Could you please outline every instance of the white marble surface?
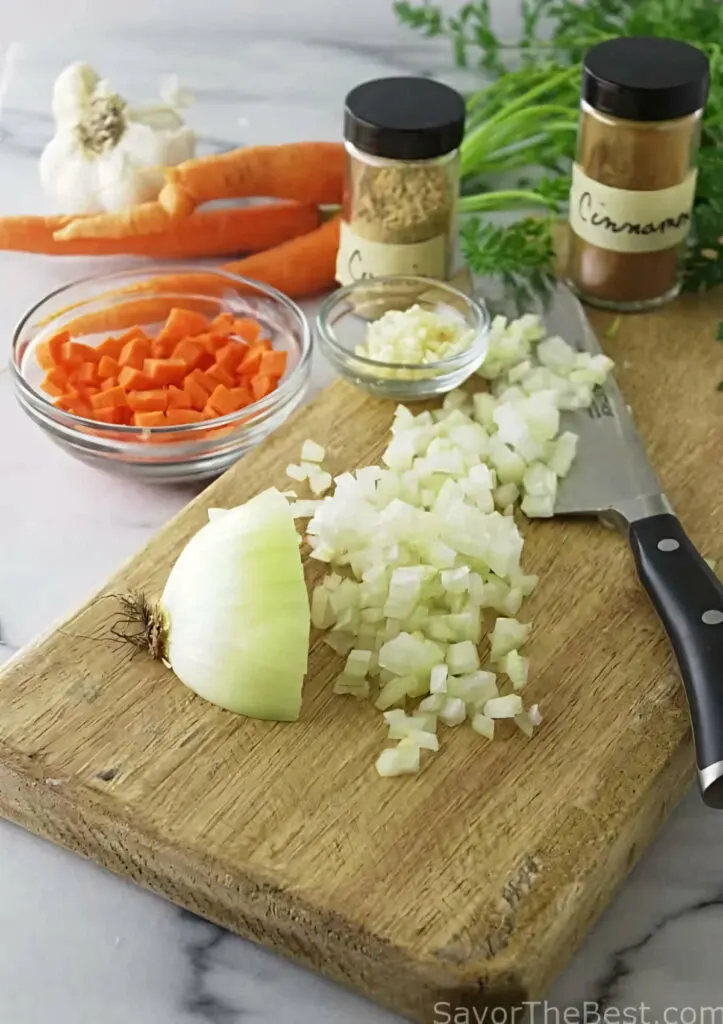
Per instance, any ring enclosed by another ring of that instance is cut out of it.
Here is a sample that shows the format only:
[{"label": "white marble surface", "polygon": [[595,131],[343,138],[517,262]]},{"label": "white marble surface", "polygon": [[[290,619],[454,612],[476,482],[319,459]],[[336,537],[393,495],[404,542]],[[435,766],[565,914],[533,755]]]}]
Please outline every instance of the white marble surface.
[{"label": "white marble surface", "polygon": [[[451,77],[447,51],[407,34],[394,24],[388,0],[311,0],[218,0],[212,5],[190,0],[104,2],[39,0],[25,5],[3,4],[0,45],[20,44],[0,117],[0,211],[21,213],[46,210],[36,178],[36,159],[49,130],[48,96],[55,73],[70,59],[89,59],[138,99],[153,91],[161,74],[177,72],[199,97],[192,118],[210,145],[338,137],[341,98],[355,82],[380,74],[430,70]],[[3,822],[0,826],[0,1023],[5,1024],[237,1024],[380,1024],[398,1019],[346,992],[177,909]],[[721,868],[721,819],[689,795],[549,996],[551,1006],[608,1010],[610,1024],[619,1024],[613,1008],[631,1008],[625,1022],[662,1022],[669,1007],[666,1024],[723,1024],[723,872]],[[88,596],[191,496],[189,488],[155,489],[121,483],[73,461],[45,440],[14,403],[6,370],[0,370],[0,663]],[[89,271],[88,262],[0,254],[0,363],[5,364],[14,322],[30,303],[51,288]],[[498,0],[501,19],[512,17],[512,0]],[[323,367],[317,367],[316,387],[327,379]],[[701,1014],[701,1007],[720,1007],[717,1016]]]}]

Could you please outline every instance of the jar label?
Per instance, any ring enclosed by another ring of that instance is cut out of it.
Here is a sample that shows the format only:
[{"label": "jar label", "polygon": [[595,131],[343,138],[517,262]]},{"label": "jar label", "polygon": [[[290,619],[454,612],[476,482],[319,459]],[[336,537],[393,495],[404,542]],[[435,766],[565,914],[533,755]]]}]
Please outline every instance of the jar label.
[{"label": "jar label", "polygon": [[683,241],[689,231],[696,184],[696,171],[692,170],[681,184],[659,190],[627,190],[607,186],[589,177],[576,163],[573,168],[570,198],[570,225],[575,234],[587,242],[603,249],[624,253],[651,252],[673,248]]},{"label": "jar label", "polygon": [[340,242],[336,266],[336,279],[343,286],[370,277],[406,274],[445,279],[447,275],[448,265],[449,241],[447,235],[439,235],[425,241],[411,244],[396,244],[382,243],[361,238],[346,222],[341,221]]}]

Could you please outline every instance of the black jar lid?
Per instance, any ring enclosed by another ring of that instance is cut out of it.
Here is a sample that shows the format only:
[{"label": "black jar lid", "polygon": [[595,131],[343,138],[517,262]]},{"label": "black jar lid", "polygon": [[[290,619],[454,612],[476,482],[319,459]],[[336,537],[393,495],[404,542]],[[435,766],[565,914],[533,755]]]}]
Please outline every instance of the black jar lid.
[{"label": "black jar lid", "polygon": [[345,100],[344,135],[347,140],[365,153],[383,158],[407,160],[431,159],[451,152],[460,146],[464,132],[465,104],[461,95],[451,87],[427,78],[408,76],[372,80],[361,84],[350,91]]},{"label": "black jar lid", "polygon": [[622,119],[649,122],[671,120],[689,115],[705,105],[709,86],[709,62],[704,53],[689,44],[671,39],[655,37],[622,37],[599,43],[587,53],[584,60],[582,98],[596,110]]}]

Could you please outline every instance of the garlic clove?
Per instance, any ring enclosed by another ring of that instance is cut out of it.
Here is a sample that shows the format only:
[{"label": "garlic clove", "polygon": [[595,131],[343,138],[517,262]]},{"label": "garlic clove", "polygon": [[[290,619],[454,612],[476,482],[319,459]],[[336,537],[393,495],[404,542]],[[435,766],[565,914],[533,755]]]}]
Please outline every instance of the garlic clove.
[{"label": "garlic clove", "polygon": [[76,155],[66,158],[59,167],[52,188],[60,210],[83,214],[102,212],[103,208],[97,193],[97,182],[95,165],[87,160],[76,151]]},{"label": "garlic clove", "polygon": [[100,76],[91,66],[83,62],[75,62],[64,69],[55,81],[52,99],[52,112],[58,124],[75,124],[89,102],[95,89],[100,81]]}]

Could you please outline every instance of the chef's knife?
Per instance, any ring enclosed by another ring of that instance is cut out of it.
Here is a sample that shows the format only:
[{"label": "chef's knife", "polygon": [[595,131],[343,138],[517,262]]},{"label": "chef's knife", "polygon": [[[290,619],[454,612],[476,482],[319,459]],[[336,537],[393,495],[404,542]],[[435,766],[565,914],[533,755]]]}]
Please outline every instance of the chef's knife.
[{"label": "chef's knife", "polygon": [[[611,374],[603,388],[597,388],[591,409],[563,415],[563,425],[579,436],[577,456],[569,476],[562,481],[554,514],[598,517],[617,527],[628,538],[639,576],[671,640],[685,687],[695,743],[699,785],[704,801],[712,807],[723,810],[723,586],[690,541],[661,488],[621,392]],[[562,284],[543,294],[516,296],[486,281],[478,283],[477,293],[490,298],[491,309],[511,315],[532,311],[542,314],[547,331],[595,354],[602,350],[576,297]]]}]

